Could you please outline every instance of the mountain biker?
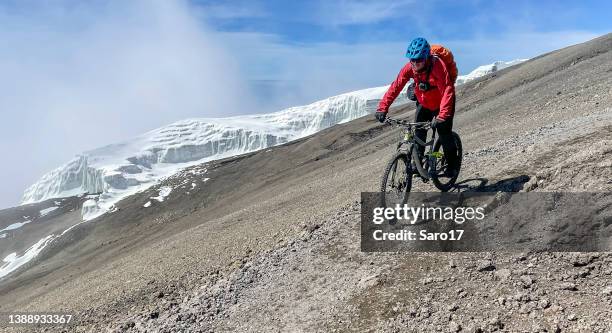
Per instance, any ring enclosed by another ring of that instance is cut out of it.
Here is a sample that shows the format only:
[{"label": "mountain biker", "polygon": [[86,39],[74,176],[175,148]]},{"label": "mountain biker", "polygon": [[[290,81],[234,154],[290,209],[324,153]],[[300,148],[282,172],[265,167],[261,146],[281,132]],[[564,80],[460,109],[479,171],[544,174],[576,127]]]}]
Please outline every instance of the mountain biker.
[{"label": "mountain biker", "polygon": [[[411,78],[415,81],[414,91],[417,101],[417,108],[414,121],[419,122],[431,121],[431,127],[437,130],[448,164],[445,176],[453,178],[458,174],[458,166],[457,149],[452,134],[452,130],[455,107],[455,90],[454,83],[451,79],[445,63],[437,57],[430,55],[430,46],[426,39],[420,37],[413,39],[407,50],[406,55],[410,60],[401,70],[395,80],[390,86],[380,102],[375,116],[380,122],[384,122],[390,106]],[[420,129],[414,134],[425,142],[428,130]],[[419,147],[422,156],[425,147]]]}]

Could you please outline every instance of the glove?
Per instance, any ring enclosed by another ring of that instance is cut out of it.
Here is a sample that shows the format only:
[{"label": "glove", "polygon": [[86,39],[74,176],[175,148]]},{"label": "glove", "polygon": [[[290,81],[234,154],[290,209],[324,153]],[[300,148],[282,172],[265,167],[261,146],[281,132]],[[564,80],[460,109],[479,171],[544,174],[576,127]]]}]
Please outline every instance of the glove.
[{"label": "glove", "polygon": [[375,114],[376,119],[381,123],[385,123],[384,122],[386,118],[387,112],[379,111],[378,110]]},{"label": "glove", "polygon": [[438,128],[441,125],[446,121],[441,119],[440,119],[436,117],[431,121],[431,128],[434,129]]}]

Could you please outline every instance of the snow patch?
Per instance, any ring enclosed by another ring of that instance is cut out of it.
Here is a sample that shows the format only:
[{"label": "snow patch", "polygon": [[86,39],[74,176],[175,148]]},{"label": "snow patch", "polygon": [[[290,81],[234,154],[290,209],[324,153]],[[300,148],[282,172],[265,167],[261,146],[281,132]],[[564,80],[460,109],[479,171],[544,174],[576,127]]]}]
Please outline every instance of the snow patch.
[{"label": "snow patch", "polygon": [[30,223],[31,222],[30,220],[26,220],[26,221],[14,223],[10,225],[9,225],[5,228],[0,230],[0,232],[8,231],[17,229],[21,227],[26,224]]},{"label": "snow patch", "polygon": [[14,252],[6,256],[3,260],[3,264],[0,268],[0,278],[2,278],[23,265],[39,254],[41,250],[55,238],[55,235],[50,235],[40,240],[25,251],[23,255],[19,256]]},{"label": "snow patch", "polygon": [[40,210],[39,215],[41,217],[42,217],[54,211],[60,207],[54,206],[53,207],[45,208],[47,209]]},{"label": "snow patch", "polygon": [[68,232],[72,229],[81,224],[87,222],[85,221],[81,222],[80,222],[70,227],[63,231],[60,235],[61,236]]},{"label": "snow patch", "polygon": [[95,218],[105,213],[107,211],[99,206],[97,201],[93,199],[89,199],[84,202],[82,206],[81,213],[83,220],[90,220]]},{"label": "snow patch", "polygon": [[7,234],[6,233],[2,233],[1,235],[0,233],[0,240],[2,238],[6,238],[7,236]]},{"label": "snow patch", "polygon": [[159,202],[163,202],[166,197],[172,192],[172,187],[168,186],[163,186],[159,189],[158,196],[154,197],[151,197],[151,199],[156,200]]}]

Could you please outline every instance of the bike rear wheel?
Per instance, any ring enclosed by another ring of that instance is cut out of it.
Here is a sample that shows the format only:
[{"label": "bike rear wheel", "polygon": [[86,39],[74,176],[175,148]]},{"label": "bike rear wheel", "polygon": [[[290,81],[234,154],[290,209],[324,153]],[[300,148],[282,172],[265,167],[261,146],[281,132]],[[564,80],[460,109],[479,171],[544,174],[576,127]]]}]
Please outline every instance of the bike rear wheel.
[{"label": "bike rear wheel", "polygon": [[410,155],[404,152],[398,152],[389,161],[384,171],[381,183],[381,191],[383,194],[383,206],[388,207],[397,204],[405,204],[412,186],[412,172],[410,164]]},{"label": "bike rear wheel", "polygon": [[[451,189],[454,185],[458,177],[461,168],[463,152],[462,154],[462,144],[459,136],[456,132],[452,132],[453,139],[454,139],[457,150],[457,157],[458,161],[457,176],[450,178],[442,176],[446,172],[448,165],[446,160],[446,156],[442,155],[442,157],[437,161],[436,165],[436,169],[434,173],[431,178],[434,185],[441,191],[445,192]],[[434,144],[433,149],[434,152],[443,152],[441,142],[438,138]]]}]

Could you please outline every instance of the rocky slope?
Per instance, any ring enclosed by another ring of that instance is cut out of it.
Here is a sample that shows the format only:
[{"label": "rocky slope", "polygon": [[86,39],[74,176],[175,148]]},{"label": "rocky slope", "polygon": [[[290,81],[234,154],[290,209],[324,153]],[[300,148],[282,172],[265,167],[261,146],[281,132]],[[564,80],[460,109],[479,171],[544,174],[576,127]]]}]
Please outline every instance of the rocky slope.
[{"label": "rocky slope", "polygon": [[[117,211],[72,229],[63,240],[41,253],[37,264],[0,283],[0,311],[62,309],[77,314],[77,324],[68,330],[83,332],[116,331],[121,332],[240,331],[261,332],[364,331],[391,332],[452,331],[485,332],[489,331],[606,332],[612,330],[612,257],[607,253],[364,253],[359,250],[359,192],[376,190],[383,167],[393,152],[398,132],[375,122],[370,116],[330,128],[312,136],[263,151],[189,168],[145,192],[117,203]],[[470,82],[458,89],[458,106],[455,127],[463,139],[465,155],[458,191],[612,191],[612,35],[606,35],[577,47],[566,48]],[[164,185],[174,189],[163,201],[154,201]],[[413,117],[412,107],[392,110],[395,115]],[[432,185],[416,182],[414,190],[433,190]]]}]

